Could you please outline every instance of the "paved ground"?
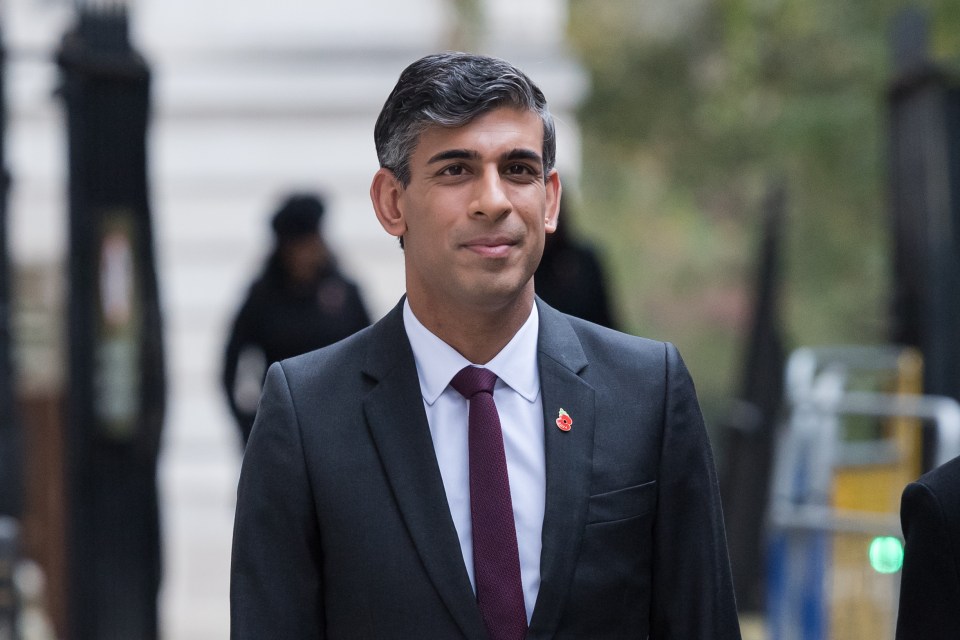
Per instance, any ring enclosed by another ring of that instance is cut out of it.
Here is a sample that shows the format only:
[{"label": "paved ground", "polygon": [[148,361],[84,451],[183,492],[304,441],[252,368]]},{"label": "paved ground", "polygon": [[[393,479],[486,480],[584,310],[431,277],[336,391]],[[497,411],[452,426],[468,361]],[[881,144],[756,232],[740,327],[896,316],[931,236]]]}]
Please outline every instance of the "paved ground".
[{"label": "paved ground", "polygon": [[171,422],[166,434],[165,448],[160,467],[160,485],[163,499],[165,572],[161,604],[163,636],[169,640],[226,640],[229,635],[229,563],[236,481],[239,469],[240,455],[238,441],[224,415],[222,420]]}]

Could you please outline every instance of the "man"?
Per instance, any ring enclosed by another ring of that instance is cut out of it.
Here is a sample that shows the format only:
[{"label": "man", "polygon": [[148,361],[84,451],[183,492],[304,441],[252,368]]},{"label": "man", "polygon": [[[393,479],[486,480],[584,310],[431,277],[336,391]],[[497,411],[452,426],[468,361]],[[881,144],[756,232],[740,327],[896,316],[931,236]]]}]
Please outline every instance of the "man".
[{"label": "man", "polygon": [[403,71],[374,128],[380,166],[370,190],[379,223],[404,247],[407,295],[382,321],[338,344],[271,367],[241,473],[234,541],[231,596],[232,638],[399,638],[403,639],[636,638],[739,639],[714,466],[692,384],[674,347],[625,335],[561,314],[535,299],[532,279],[547,235],[556,228],[561,186],[554,164],[555,129],[542,93],[523,73],[502,60],[457,53],[426,56]]},{"label": "man", "polygon": [[271,223],[275,241],[273,250],[266,260],[262,273],[251,286],[234,320],[224,353],[222,380],[224,390],[244,443],[248,440],[253,423],[264,375],[269,364],[337,342],[370,324],[358,287],[339,270],[336,259],[319,230],[325,207],[323,201],[316,194],[298,193],[286,198],[272,218]]},{"label": "man", "polygon": [[931,640],[960,638],[960,456],[925,474],[904,489],[901,504],[901,520],[906,544],[902,576],[896,636],[898,640]]}]

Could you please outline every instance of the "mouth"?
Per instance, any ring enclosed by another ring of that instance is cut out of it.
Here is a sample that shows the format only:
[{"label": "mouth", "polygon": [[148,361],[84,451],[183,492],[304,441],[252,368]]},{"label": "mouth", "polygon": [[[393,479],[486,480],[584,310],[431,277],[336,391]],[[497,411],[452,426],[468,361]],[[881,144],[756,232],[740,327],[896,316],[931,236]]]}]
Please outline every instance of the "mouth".
[{"label": "mouth", "polygon": [[507,256],[510,252],[512,248],[518,244],[518,240],[505,236],[487,236],[473,239],[462,244],[462,247],[483,257],[492,258],[502,258]]}]

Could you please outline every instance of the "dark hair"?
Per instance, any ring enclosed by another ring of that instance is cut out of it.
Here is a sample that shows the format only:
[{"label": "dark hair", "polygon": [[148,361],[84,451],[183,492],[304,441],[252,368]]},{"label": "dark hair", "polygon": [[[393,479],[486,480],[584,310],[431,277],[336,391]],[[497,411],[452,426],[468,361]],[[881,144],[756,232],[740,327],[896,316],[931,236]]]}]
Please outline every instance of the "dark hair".
[{"label": "dark hair", "polygon": [[325,206],[322,198],[318,195],[310,193],[295,193],[286,198],[274,215],[271,221],[271,226],[277,239],[281,241],[319,232],[319,223],[325,211]]},{"label": "dark hair", "polygon": [[383,106],[375,127],[374,138],[380,166],[391,170],[404,187],[409,184],[410,176],[409,162],[422,131],[429,126],[456,127],[465,125],[478,116],[497,108],[507,106],[533,111],[539,115],[543,124],[543,142],[542,157],[545,177],[555,164],[555,125],[542,92],[524,73],[506,61],[492,57],[456,52],[427,55],[409,65],[401,74],[396,85]]}]

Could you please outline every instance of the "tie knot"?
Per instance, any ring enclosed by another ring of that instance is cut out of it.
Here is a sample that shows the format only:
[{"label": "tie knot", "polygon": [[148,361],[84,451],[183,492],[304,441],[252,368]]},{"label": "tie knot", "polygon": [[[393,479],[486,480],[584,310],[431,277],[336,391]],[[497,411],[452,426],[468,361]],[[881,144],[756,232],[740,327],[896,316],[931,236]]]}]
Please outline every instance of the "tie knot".
[{"label": "tie knot", "polygon": [[487,369],[473,366],[466,366],[457,373],[451,381],[450,385],[466,399],[470,399],[479,392],[486,391],[492,395],[497,378],[496,374]]}]

